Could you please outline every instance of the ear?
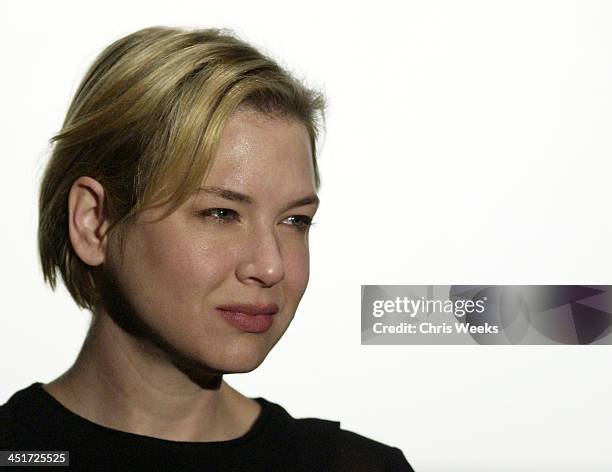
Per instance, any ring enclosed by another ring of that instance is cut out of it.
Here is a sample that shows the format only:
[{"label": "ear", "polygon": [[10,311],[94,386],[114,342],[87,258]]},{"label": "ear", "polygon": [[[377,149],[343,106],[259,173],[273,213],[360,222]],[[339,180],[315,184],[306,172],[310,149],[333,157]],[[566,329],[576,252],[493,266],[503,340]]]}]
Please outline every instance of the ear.
[{"label": "ear", "polygon": [[103,263],[105,259],[107,239],[106,234],[109,223],[106,218],[106,212],[104,207],[105,199],[105,191],[102,185],[94,179],[86,176],[82,176],[75,180],[69,192],[68,201],[69,236],[73,249],[81,260],[91,266],[97,266]]}]

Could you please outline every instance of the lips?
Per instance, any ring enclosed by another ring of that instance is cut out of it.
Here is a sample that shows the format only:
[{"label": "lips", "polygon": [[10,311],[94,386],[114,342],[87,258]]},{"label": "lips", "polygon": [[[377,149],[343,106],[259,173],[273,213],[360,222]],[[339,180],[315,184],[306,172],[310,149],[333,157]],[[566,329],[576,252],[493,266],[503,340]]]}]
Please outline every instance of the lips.
[{"label": "lips", "polygon": [[217,307],[218,313],[231,325],[243,331],[251,333],[262,333],[270,329],[273,323],[273,315],[278,312],[278,306],[275,304],[234,304],[230,305],[225,305]]},{"label": "lips", "polygon": [[278,306],[275,304],[232,304],[230,305],[226,305],[218,306],[217,309],[228,312],[235,313],[239,313],[252,316],[261,315],[272,315],[278,313]]}]

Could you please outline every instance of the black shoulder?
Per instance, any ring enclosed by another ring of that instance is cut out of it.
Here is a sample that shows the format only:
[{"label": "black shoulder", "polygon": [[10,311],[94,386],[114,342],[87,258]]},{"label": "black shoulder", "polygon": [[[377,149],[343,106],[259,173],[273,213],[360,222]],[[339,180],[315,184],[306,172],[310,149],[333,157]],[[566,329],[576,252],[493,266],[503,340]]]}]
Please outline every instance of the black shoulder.
[{"label": "black shoulder", "polygon": [[0,405],[0,450],[8,450],[10,447],[11,438],[13,438],[15,434],[15,422],[10,408],[9,401],[3,405]]},{"label": "black shoulder", "polygon": [[0,450],[35,450],[38,443],[39,435],[37,428],[37,423],[45,422],[46,416],[36,400],[37,395],[36,391],[39,387],[40,383],[36,383],[17,391],[2,405],[0,405]]},{"label": "black shoulder", "polygon": [[315,455],[321,455],[322,463],[329,464],[324,470],[331,472],[349,471],[354,472],[414,472],[401,450],[347,430],[341,429],[339,422],[314,418],[303,418],[297,420],[303,447],[307,449],[307,454],[311,457]]},{"label": "black shoulder", "polygon": [[336,461],[333,470],[341,471],[370,472],[378,471],[383,472],[414,472],[412,468],[399,448],[393,447],[363,436],[353,432],[341,429],[338,433],[337,449],[335,457]]}]

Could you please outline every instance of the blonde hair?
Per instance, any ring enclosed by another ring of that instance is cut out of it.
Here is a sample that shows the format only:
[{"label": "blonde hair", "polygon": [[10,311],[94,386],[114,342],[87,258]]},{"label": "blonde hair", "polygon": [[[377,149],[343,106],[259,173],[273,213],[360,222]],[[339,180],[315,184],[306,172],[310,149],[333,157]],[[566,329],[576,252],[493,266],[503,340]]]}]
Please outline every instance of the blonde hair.
[{"label": "blonde hair", "polygon": [[166,27],[150,27],[135,32],[116,41],[101,52],[84,77],[73,99],[60,132],[52,137],[53,148],[41,182],[39,204],[38,249],[45,281],[55,290],[58,270],[76,305],[94,312],[101,297],[91,268],[76,255],[69,240],[68,211],[68,194],[73,183],[79,176],[91,176],[105,187],[105,210],[110,222],[109,233],[117,237],[122,255],[127,226],[135,221],[138,214],[151,207],[170,204],[165,216],[178,208],[201,183],[212,164],[214,154],[224,123],[239,106],[247,106],[264,113],[298,120],[305,125],[310,136],[316,188],[320,185],[316,154],[317,136],[324,119],[324,97],[319,93],[307,88],[274,61],[226,30],[212,29],[188,30]]}]

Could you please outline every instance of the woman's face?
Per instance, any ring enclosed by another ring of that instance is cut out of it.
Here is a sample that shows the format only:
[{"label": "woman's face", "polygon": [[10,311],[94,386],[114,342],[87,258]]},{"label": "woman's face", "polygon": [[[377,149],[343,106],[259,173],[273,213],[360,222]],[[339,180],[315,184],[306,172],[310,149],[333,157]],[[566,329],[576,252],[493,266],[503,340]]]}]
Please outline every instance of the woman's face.
[{"label": "woman's face", "polygon": [[[222,372],[247,372],[257,367],[288,328],[307,285],[309,274],[308,224],[317,208],[309,135],[302,123],[282,118],[271,118],[255,111],[242,109],[231,115],[221,136],[215,161],[207,179],[186,203],[168,217],[158,222],[133,226],[128,236],[123,264],[112,269],[121,290],[136,315],[157,336],[181,355],[208,370]],[[277,312],[273,315],[233,314],[229,312],[249,311],[248,307],[228,307],[237,304],[253,305],[254,311]],[[147,211],[140,220],[150,221],[163,212],[162,208]]]}]

